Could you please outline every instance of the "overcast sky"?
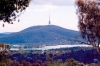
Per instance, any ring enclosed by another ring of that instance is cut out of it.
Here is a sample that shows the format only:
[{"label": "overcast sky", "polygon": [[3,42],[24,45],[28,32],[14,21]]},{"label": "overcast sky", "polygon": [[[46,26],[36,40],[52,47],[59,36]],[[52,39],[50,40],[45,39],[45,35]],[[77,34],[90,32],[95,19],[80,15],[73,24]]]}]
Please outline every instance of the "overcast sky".
[{"label": "overcast sky", "polygon": [[76,11],[74,2],[76,1],[74,0],[32,0],[32,3],[31,1],[30,5],[23,14],[19,17],[20,21],[19,24],[17,21],[13,23],[15,24],[11,25],[7,23],[5,23],[5,27],[2,27],[3,22],[0,22],[0,32],[17,32],[22,30],[31,26],[44,25],[48,25],[49,17],[49,13],[50,15],[51,24],[54,25],[60,26],[64,28],[75,30],[78,30],[77,25],[77,21],[78,21],[76,13],[75,13]]}]

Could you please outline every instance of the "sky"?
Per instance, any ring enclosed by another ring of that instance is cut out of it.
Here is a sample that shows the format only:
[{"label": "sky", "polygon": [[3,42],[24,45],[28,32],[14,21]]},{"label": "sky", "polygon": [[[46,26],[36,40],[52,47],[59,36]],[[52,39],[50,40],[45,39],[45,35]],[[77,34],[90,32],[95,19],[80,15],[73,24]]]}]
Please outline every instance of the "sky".
[{"label": "sky", "polygon": [[[18,19],[20,19],[20,22],[15,21],[13,25],[12,24],[4,23],[1,21],[0,22],[0,33],[5,32],[18,32],[32,26],[44,25],[48,25],[49,19],[49,14],[50,16],[51,25],[55,25],[65,28],[78,31],[78,26],[77,28],[78,23],[78,19],[76,13],[76,7],[74,3],[75,3],[75,0],[32,0],[29,6],[25,11]],[[2,24],[5,24],[5,27],[2,27]]]}]

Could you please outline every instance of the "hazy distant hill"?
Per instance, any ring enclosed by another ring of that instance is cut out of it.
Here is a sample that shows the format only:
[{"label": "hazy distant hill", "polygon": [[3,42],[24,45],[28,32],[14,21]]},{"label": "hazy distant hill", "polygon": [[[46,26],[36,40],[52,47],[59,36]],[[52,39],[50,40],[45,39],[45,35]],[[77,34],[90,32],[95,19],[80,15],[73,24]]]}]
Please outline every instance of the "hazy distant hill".
[{"label": "hazy distant hill", "polygon": [[3,34],[10,34],[15,32],[3,32]]},{"label": "hazy distant hill", "polygon": [[3,36],[7,34],[0,33],[0,36]]},{"label": "hazy distant hill", "polygon": [[42,26],[36,26],[30,27],[19,32],[13,33],[3,36],[0,37],[0,42],[11,43],[9,44],[20,43],[33,43],[38,44],[36,43],[49,44],[53,44],[51,43],[56,44],[62,44],[60,43],[64,44],[69,42],[69,38],[72,39],[74,38],[74,35],[80,33],[77,31],[75,31],[63,28],[58,26],[52,25],[46,25]]},{"label": "hazy distant hill", "polygon": [[6,36],[5,35],[13,33],[14,32],[3,32],[5,33],[0,33],[0,37],[2,36]]}]

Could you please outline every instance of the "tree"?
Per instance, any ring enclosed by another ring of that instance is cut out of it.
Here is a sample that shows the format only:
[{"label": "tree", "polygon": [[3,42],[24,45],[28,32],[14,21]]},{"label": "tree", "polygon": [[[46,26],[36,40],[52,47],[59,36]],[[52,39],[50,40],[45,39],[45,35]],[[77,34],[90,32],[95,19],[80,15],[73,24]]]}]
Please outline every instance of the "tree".
[{"label": "tree", "polygon": [[11,66],[21,66],[21,65],[18,61],[14,60],[11,64]]},{"label": "tree", "polygon": [[78,62],[72,58],[70,58],[66,60],[66,66],[74,66],[78,65]]},{"label": "tree", "polygon": [[23,66],[31,66],[31,63],[29,62],[25,62],[27,61],[23,60],[22,63]]},{"label": "tree", "polygon": [[8,57],[7,52],[8,52],[10,48],[9,45],[5,45],[4,43],[0,43],[0,66],[2,65],[2,63],[6,64],[8,60]]},{"label": "tree", "polygon": [[91,45],[96,48],[99,53],[100,53],[100,46],[99,48],[100,40],[100,0],[76,0],[75,5],[76,3],[77,9],[77,13],[76,13],[78,17],[78,27],[81,33],[82,38],[86,40],[87,41],[86,44]]},{"label": "tree", "polygon": [[53,61],[53,57],[52,59],[48,54],[46,57],[46,61]]},{"label": "tree", "polygon": [[[31,0],[0,0],[0,20],[3,20],[3,22],[6,22],[12,24],[14,23],[12,21],[16,20],[17,16],[18,18],[22,12],[28,7]],[[19,21],[19,20],[18,19],[18,21]],[[4,26],[4,25],[3,24],[3,26]]]}]

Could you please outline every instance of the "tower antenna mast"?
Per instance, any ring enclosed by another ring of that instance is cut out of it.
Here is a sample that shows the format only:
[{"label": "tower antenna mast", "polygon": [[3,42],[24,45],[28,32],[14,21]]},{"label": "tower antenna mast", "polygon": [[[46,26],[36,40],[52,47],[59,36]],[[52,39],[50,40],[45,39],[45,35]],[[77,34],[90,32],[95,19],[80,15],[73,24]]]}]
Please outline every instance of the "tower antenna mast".
[{"label": "tower antenna mast", "polygon": [[51,25],[50,17],[50,13],[49,16],[49,25]]}]

